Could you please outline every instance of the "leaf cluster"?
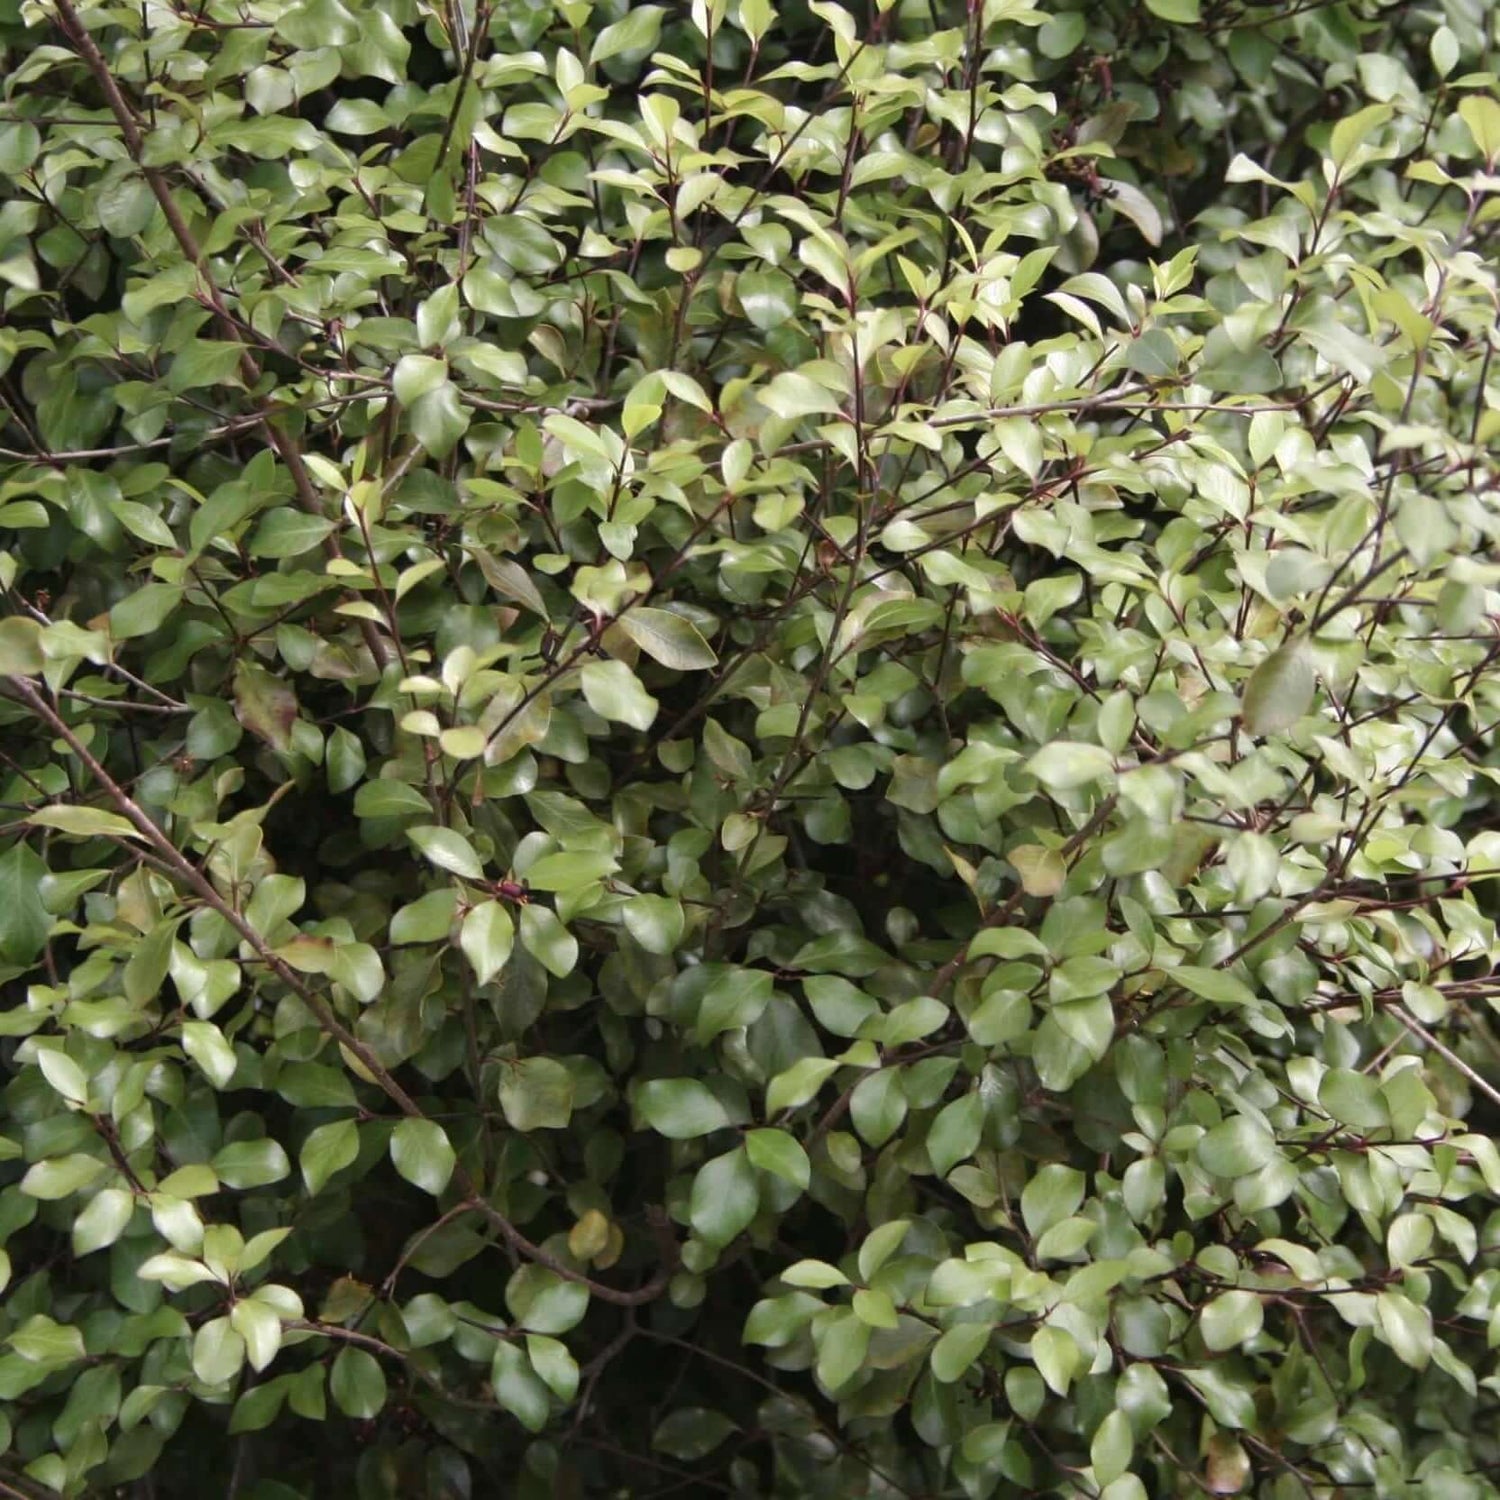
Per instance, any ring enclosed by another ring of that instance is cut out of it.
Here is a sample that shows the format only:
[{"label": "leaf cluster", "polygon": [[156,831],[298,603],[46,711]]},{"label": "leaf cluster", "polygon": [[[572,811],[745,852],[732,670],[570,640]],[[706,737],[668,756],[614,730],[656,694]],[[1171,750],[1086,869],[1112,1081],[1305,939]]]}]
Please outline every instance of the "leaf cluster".
[{"label": "leaf cluster", "polygon": [[1495,1496],[1500,1469],[1500,1068],[1495,729],[1500,720],[1500,127],[1495,19],[1479,0],[872,0],[443,0],[0,0],[0,1277],[0,1492],[28,1498],[200,1494],[208,1473],[231,1499],[713,1494],[785,1497]]}]

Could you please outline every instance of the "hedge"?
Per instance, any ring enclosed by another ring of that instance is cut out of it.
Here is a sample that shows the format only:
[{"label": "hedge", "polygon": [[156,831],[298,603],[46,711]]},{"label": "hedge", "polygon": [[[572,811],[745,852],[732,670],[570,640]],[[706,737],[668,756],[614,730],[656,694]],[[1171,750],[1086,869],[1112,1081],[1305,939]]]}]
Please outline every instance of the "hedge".
[{"label": "hedge", "polygon": [[1500,937],[1500,629],[1500,23],[1484,0],[848,0],[554,0],[0,0],[0,1058],[0,1495],[254,1500],[634,1496],[1472,1499],[1500,1494]]}]

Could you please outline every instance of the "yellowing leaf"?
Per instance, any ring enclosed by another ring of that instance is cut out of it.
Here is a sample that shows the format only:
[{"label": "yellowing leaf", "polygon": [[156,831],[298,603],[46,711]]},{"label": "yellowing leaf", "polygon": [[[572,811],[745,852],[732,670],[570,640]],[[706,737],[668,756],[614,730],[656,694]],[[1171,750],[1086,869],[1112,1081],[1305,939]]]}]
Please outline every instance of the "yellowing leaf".
[{"label": "yellowing leaf", "polygon": [[1469,93],[1457,104],[1458,113],[1468,127],[1481,153],[1492,170],[1500,160],[1500,100],[1482,93]]}]

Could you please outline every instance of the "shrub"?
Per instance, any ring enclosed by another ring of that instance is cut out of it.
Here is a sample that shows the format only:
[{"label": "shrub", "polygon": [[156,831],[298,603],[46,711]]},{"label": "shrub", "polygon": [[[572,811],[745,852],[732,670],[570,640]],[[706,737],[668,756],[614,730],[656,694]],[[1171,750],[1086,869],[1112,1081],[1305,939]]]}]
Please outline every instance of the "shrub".
[{"label": "shrub", "polygon": [[0,978],[4,985],[0,1493],[314,1497],[1261,1495],[1495,1495],[1500,1216],[1494,715],[1500,706],[1495,21],[1485,5],[1134,0],[637,5],[537,0],[6,2],[2,120]]}]

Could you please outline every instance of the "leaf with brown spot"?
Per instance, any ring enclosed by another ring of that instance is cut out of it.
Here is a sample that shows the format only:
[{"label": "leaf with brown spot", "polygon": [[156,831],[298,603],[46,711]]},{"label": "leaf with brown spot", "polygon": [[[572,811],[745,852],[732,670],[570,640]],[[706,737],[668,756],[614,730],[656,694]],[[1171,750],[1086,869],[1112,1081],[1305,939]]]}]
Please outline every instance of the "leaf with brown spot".
[{"label": "leaf with brown spot", "polygon": [[236,670],[234,682],[235,714],[242,726],[279,751],[287,751],[292,747],[291,729],[298,716],[299,705],[294,692],[284,681],[254,663],[241,662]]}]

